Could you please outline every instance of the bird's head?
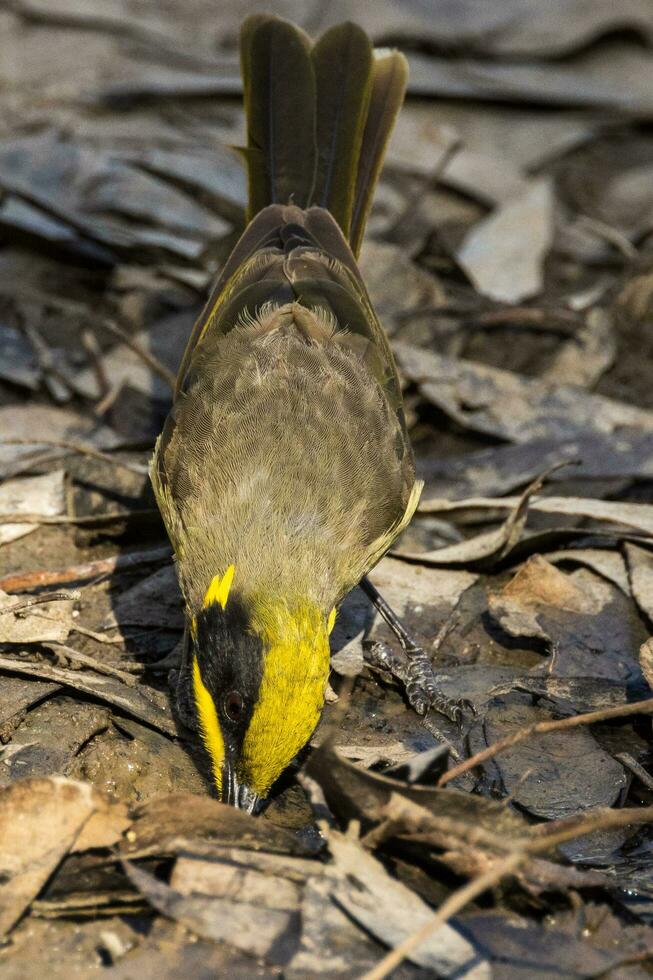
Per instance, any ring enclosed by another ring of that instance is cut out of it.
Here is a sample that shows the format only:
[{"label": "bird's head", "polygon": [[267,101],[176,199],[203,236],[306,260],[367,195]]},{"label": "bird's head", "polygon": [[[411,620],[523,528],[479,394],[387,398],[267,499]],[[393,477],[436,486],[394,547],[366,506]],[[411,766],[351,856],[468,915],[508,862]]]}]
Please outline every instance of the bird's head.
[{"label": "bird's head", "polygon": [[308,601],[289,602],[269,597],[244,601],[233,584],[235,570],[233,565],[211,581],[200,610],[192,617],[193,655],[192,664],[193,694],[200,731],[211,760],[216,789],[223,801],[252,812],[313,733],[323,708],[330,656],[328,635],[335,619],[335,609],[329,616]]}]

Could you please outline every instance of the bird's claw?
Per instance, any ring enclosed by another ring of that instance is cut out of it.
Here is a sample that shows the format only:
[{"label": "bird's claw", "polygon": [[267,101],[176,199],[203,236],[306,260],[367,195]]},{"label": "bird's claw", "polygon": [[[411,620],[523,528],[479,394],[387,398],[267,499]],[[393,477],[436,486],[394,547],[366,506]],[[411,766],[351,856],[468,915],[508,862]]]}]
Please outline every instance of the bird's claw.
[{"label": "bird's claw", "polygon": [[459,726],[462,724],[466,709],[476,714],[473,704],[466,698],[452,699],[446,696],[438,687],[432,665],[428,656],[421,647],[413,646],[405,648],[405,656],[401,657],[386,644],[380,641],[373,641],[365,645],[366,657],[370,665],[387,671],[403,683],[408,701],[417,714],[424,716],[432,709]]}]

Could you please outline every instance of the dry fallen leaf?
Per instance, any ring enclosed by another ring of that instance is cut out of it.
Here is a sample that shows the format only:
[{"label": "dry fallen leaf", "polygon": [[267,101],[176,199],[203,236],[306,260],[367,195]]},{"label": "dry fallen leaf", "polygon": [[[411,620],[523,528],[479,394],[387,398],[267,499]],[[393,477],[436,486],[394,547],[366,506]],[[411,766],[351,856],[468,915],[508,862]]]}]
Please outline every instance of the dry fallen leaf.
[{"label": "dry fallen leaf", "polygon": [[[297,889],[282,879],[280,886],[273,876],[256,876],[257,889],[253,900],[246,888],[253,883],[251,876],[225,868],[223,877],[214,874],[208,882],[206,876],[190,891],[182,892],[166,884],[129,861],[122,863],[129,879],[157,911],[185,926],[197,935],[218,942],[225,942],[246,953],[280,963],[286,962],[293,953],[300,927],[298,908],[299,895]],[[213,890],[207,893],[202,889],[208,886]]]},{"label": "dry fallen leaf", "polygon": [[[390,876],[381,863],[352,838],[331,830],[328,834],[329,849],[334,860],[337,881],[332,893],[335,900],[354,920],[387,946],[394,947],[432,918],[433,910],[420,898],[403,884]],[[453,926],[445,924],[409,954],[409,958],[419,966],[436,972],[438,976],[464,978],[468,980],[489,980],[492,976],[491,966]]]},{"label": "dry fallen leaf", "polygon": [[501,301],[514,303],[539,293],[543,285],[543,263],[553,241],[553,192],[549,178],[536,179],[514,198],[504,203],[493,213],[469,232],[457,254],[458,261],[480,293]]},{"label": "dry fallen leaf", "polygon": [[19,539],[37,530],[38,524],[3,523],[3,514],[37,514],[47,516],[63,514],[65,506],[64,485],[64,470],[57,470],[43,475],[7,481],[0,486],[0,545]]},{"label": "dry fallen leaf", "polygon": [[[17,644],[54,642],[64,644],[73,625],[73,600],[65,599],[24,609],[21,597],[7,594],[0,590],[0,643]],[[20,611],[12,614],[12,607],[18,607]]]},{"label": "dry fallen leaf", "polygon": [[91,817],[98,811],[106,811],[108,805],[90,785],[59,777],[51,777],[18,781],[0,793],[0,936],[5,935],[19,920],[62,859],[75,845]]},{"label": "dry fallen leaf", "polygon": [[653,638],[650,638],[640,647],[639,658],[641,668],[645,678],[650,688],[653,689]]},{"label": "dry fallen leaf", "polygon": [[470,361],[442,355],[397,341],[393,346],[399,365],[406,376],[417,384],[424,397],[465,429],[493,436],[511,442],[521,443],[547,438],[561,440],[617,433],[623,428],[639,429],[642,434],[653,432],[653,413],[629,404],[586,392],[574,386],[559,385]]}]

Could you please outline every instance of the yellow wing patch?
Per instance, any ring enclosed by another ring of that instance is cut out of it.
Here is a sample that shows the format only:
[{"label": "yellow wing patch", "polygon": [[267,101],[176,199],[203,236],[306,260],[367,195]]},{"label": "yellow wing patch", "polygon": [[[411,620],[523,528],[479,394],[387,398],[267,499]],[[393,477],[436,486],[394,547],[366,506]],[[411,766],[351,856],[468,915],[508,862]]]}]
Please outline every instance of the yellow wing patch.
[{"label": "yellow wing patch", "polygon": [[217,603],[224,609],[226,605],[233,580],[235,571],[235,567],[233,564],[228,567],[226,571],[222,576],[218,575],[214,576],[207,590],[203,600],[203,608],[206,608],[213,603]]},{"label": "yellow wing patch", "polygon": [[222,771],[225,755],[225,746],[213,698],[203,682],[196,655],[193,659],[193,679],[194,697],[199,719],[203,741],[211,758],[214,778],[218,793],[221,794],[222,786]]}]

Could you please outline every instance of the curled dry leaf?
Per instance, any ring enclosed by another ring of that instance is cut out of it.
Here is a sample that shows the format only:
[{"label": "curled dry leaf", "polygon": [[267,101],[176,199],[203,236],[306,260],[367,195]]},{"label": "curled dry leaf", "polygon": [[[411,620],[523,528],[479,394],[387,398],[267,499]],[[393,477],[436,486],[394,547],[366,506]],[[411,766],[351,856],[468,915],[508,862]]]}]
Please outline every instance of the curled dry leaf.
[{"label": "curled dry leaf", "polygon": [[626,558],[628,574],[632,594],[639,608],[649,621],[653,621],[653,553],[631,543],[625,543],[624,550]]},{"label": "curled dry leaf", "polygon": [[405,375],[418,385],[422,395],[462,427],[511,442],[524,443],[534,439],[555,439],[559,441],[595,435],[609,435],[624,427],[639,429],[640,433],[653,432],[653,413],[612,399],[588,393],[569,385],[558,385],[469,361],[445,356],[398,341],[393,348],[400,366]]},{"label": "curled dry leaf", "polygon": [[551,658],[546,668],[556,676],[598,677],[619,682],[636,683],[640,675],[634,653],[642,641],[644,632],[642,625],[632,614],[632,605],[622,592],[610,583],[583,569],[568,575],[553,566],[539,555],[535,555],[518,570],[512,580],[499,591],[488,594],[488,608],[494,620],[512,637],[532,637],[544,641],[551,651]]},{"label": "curled dry leaf", "polygon": [[[499,528],[446,547],[426,552],[401,551],[403,557],[413,559],[425,564],[480,567],[498,562],[510,552],[520,539],[525,526],[532,495],[539,490],[548,474],[542,474],[527,487],[519,498],[512,498],[511,512]],[[436,506],[438,502],[428,501],[427,507]]]},{"label": "curled dry leaf", "polygon": [[[303,841],[289,831],[205,796],[177,793],[147,801],[136,812],[134,822],[121,849],[122,855],[128,859],[150,855],[174,854],[180,851],[193,855],[193,840],[199,845],[214,844],[218,847],[232,846],[283,854],[308,855],[315,853],[315,843]],[[209,856],[206,847],[202,846],[202,856]]]},{"label": "curled dry leaf", "polygon": [[[653,537],[653,505],[627,502],[599,500],[592,498],[546,496],[548,497],[535,497],[529,501],[529,508],[542,513],[587,518],[602,524],[619,525],[647,537]],[[458,511],[475,510],[482,511],[511,510],[519,505],[523,499],[512,496],[497,498],[472,498],[458,501],[436,500],[426,500],[420,504],[420,511],[427,513],[454,513]]]},{"label": "curled dry leaf", "polygon": [[365,830],[380,822],[382,808],[387,804],[393,793],[419,805],[436,816],[450,817],[469,827],[480,827],[497,834],[504,834],[508,838],[522,833],[525,825],[519,814],[494,801],[453,789],[442,791],[435,787],[410,786],[403,782],[378,773],[366,771],[342,758],[330,745],[323,745],[311,755],[306,768],[307,774],[318,783],[332,812],[341,821],[359,820]]}]

